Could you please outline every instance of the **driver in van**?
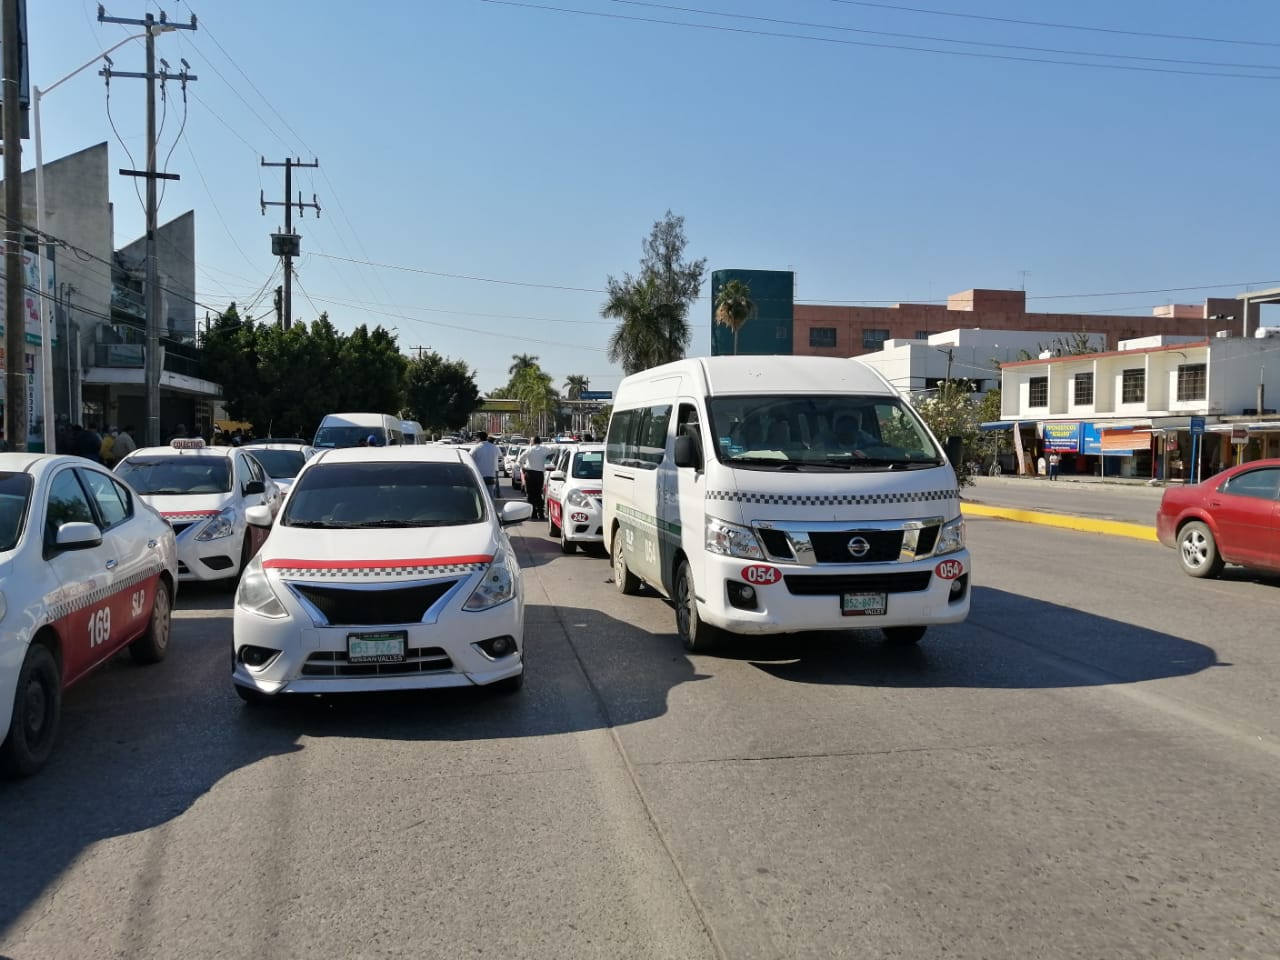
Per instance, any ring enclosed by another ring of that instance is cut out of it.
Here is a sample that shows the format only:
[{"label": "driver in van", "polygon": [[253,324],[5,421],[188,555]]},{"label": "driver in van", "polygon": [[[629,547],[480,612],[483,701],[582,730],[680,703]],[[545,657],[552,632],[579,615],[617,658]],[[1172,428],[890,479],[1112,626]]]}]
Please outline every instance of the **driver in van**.
[{"label": "driver in van", "polygon": [[837,418],[834,435],[828,446],[829,453],[847,453],[857,456],[862,455],[860,448],[877,445],[877,438],[862,428],[862,413],[857,410],[843,413]]}]

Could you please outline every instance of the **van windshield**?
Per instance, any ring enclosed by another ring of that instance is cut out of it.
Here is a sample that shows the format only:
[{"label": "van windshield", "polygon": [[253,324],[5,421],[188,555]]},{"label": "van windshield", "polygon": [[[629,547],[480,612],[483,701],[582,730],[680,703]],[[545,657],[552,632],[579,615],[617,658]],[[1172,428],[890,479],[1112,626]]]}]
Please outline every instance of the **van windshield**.
[{"label": "van windshield", "polygon": [[791,396],[715,396],[708,401],[716,458],[729,465],[767,469],[801,469],[838,470],[935,466],[944,462],[942,454],[915,412],[897,397],[841,395]]},{"label": "van windshield", "polygon": [[380,427],[349,425],[322,426],[317,432],[313,445],[319,448],[340,448],[367,445],[371,436],[375,438],[375,445],[383,446],[387,444],[386,430]]}]

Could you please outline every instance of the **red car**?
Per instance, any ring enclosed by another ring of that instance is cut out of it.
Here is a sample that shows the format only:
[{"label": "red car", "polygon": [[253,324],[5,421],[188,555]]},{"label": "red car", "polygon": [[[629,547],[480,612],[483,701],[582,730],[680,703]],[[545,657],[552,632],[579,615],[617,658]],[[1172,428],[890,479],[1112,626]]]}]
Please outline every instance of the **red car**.
[{"label": "red car", "polygon": [[1195,485],[1166,488],[1156,516],[1156,532],[1161,543],[1177,549],[1181,566],[1192,577],[1212,577],[1218,575],[1226,562],[1264,571],[1280,574],[1280,459],[1263,459],[1231,467]]}]

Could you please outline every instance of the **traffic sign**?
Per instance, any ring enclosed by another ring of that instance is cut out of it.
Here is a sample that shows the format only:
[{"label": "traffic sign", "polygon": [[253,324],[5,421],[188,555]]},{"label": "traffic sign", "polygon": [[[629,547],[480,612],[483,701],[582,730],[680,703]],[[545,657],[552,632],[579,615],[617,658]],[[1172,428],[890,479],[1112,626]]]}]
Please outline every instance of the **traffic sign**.
[{"label": "traffic sign", "polygon": [[1203,434],[1205,429],[1205,418],[1202,416],[1192,416],[1190,419],[1190,431],[1193,436]]},{"label": "traffic sign", "polygon": [[608,401],[613,399],[613,395],[612,391],[582,391],[580,395],[580,399],[586,401]]}]

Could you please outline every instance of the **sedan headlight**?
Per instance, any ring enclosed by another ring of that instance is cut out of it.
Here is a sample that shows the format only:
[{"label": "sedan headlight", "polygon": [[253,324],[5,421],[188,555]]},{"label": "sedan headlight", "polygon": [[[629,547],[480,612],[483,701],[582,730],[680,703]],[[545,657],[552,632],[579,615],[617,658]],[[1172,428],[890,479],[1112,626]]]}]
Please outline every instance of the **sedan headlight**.
[{"label": "sedan headlight", "polygon": [[236,605],[250,612],[269,618],[285,618],[288,613],[273,589],[263,568],[260,557],[255,556],[244,569],[236,592],[235,601]]},{"label": "sedan headlight", "polygon": [[579,490],[575,489],[569,492],[565,499],[568,506],[579,508],[589,508],[594,506],[592,499]]},{"label": "sedan headlight", "polygon": [[470,596],[463,606],[463,610],[474,611],[487,610],[511,600],[515,594],[515,578],[505,550],[499,550]]},{"label": "sedan headlight", "polygon": [[944,524],[940,530],[935,551],[935,555],[949,554],[964,549],[965,545],[964,526],[964,521],[961,517]]},{"label": "sedan headlight", "polygon": [[235,513],[233,508],[227,508],[208,520],[201,531],[197,535],[194,539],[206,542],[231,536],[234,532],[234,521]]},{"label": "sedan headlight", "polygon": [[730,523],[708,516],[705,522],[705,547],[710,552],[726,556],[754,559],[764,559],[764,553],[753,531],[746,527]]}]

